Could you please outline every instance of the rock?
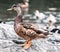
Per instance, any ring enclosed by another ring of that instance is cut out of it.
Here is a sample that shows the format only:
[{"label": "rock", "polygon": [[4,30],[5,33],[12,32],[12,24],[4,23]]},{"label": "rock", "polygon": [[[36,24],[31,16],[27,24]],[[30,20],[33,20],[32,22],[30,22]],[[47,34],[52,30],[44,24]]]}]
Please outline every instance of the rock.
[{"label": "rock", "polygon": [[[0,52],[60,52],[60,43],[56,44],[58,43],[53,44],[51,41],[47,41],[50,39],[58,39],[59,35],[55,34],[54,34],[49,37],[42,39],[41,38],[36,40],[32,40],[32,46],[28,49],[23,49],[25,48],[21,47],[21,44],[17,44],[12,41],[13,40],[17,39],[15,40],[20,40],[24,41],[24,39],[22,39],[18,36],[17,35],[14,30],[14,29],[13,25],[4,24],[0,24]],[[19,38],[20,39],[18,39],[18,38]],[[60,39],[59,38],[59,40],[60,40]]]}]

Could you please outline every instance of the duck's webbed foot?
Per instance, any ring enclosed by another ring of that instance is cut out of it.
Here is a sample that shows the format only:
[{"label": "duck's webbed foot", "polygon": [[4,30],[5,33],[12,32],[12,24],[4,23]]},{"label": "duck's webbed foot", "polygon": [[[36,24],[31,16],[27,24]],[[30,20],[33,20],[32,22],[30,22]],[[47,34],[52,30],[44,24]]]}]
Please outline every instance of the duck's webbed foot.
[{"label": "duck's webbed foot", "polygon": [[30,48],[32,42],[30,41],[26,41],[25,43],[20,46],[24,47],[24,49],[26,49]]},{"label": "duck's webbed foot", "polygon": [[32,40],[27,40],[26,42],[15,40],[12,41],[17,44],[22,44],[20,46],[25,48],[23,49],[27,49],[30,48],[32,42],[30,41]]}]

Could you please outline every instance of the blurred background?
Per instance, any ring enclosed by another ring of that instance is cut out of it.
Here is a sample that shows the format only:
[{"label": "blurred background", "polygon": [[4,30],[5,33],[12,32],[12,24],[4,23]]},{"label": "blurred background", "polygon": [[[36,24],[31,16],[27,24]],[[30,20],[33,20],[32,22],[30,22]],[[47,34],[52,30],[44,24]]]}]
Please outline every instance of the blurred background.
[{"label": "blurred background", "polygon": [[[49,12],[53,12],[51,13],[54,14],[57,18],[58,21],[60,18],[59,19],[60,15],[60,0],[29,0],[29,14],[33,14],[35,10],[40,10],[38,11],[45,13],[43,14],[48,14]],[[9,8],[14,4],[18,3],[22,3],[22,0],[0,0],[0,20],[4,20],[3,21],[9,18],[12,18],[16,16],[16,13],[13,11],[7,11],[8,7]],[[14,12],[14,13],[13,14],[13,12]],[[47,12],[48,13],[46,13],[46,12]]]}]

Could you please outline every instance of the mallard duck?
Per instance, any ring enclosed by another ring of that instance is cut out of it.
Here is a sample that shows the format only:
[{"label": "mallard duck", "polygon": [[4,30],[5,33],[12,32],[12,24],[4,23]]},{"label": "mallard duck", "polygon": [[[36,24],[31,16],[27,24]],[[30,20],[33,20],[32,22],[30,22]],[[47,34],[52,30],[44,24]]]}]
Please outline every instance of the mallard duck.
[{"label": "mallard duck", "polygon": [[25,49],[28,49],[31,45],[33,39],[41,38],[45,38],[48,34],[47,32],[44,32],[37,29],[33,27],[32,28],[32,24],[27,24],[23,23],[23,21],[22,17],[23,17],[21,8],[20,7],[20,6],[14,4],[10,9],[7,10],[13,10],[17,12],[17,15],[15,19],[14,25],[14,29],[17,34],[18,35],[23,38],[27,40],[26,41],[23,46]]}]

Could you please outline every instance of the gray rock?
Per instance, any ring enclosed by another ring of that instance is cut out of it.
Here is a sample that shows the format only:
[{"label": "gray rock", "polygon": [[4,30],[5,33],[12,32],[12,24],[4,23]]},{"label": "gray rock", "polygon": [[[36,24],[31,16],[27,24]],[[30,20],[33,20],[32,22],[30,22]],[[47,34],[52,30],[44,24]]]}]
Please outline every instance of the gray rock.
[{"label": "gray rock", "polygon": [[[22,40],[25,41],[18,36],[17,35],[14,30],[13,26],[11,25],[4,24],[0,24],[0,52],[60,52],[60,43],[57,44],[57,43],[54,44],[50,41],[47,40],[52,39],[53,40],[58,38],[60,36],[54,35],[53,35],[44,39],[42,39],[32,40],[32,46],[28,49],[24,49],[22,46],[21,48],[21,44],[17,44],[12,41],[12,40],[16,40],[14,39],[18,40],[19,37],[21,41]],[[60,40],[59,38],[58,40]]]}]

